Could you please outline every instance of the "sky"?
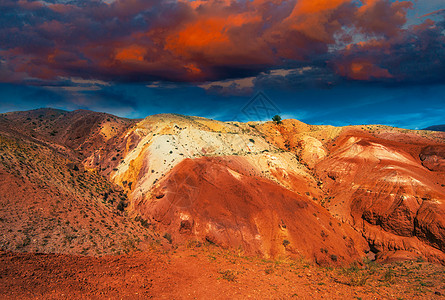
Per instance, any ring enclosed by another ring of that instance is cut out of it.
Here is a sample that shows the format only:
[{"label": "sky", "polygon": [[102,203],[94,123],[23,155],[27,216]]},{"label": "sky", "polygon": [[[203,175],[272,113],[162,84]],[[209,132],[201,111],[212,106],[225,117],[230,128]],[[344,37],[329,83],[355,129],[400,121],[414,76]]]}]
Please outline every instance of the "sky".
[{"label": "sky", "polygon": [[413,129],[418,129],[445,123],[445,2],[441,0],[396,1],[386,0],[167,0],[94,0],[88,1],[68,0],[0,0],[0,112],[50,107],[68,110],[85,109],[111,113],[122,117],[140,118],[159,113],[175,113],[200,116],[225,121],[265,121],[278,114],[285,118],[295,118],[307,123],[341,126],[355,124],[382,124]]}]

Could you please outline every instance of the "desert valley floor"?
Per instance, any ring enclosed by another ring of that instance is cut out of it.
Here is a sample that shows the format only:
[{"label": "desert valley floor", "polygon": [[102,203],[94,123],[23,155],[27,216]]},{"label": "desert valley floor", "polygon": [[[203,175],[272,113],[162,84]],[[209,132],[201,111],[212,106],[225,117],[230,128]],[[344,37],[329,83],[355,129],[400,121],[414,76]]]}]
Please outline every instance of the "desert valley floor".
[{"label": "desert valley floor", "polygon": [[445,132],[407,130],[379,125],[337,127],[309,125],[296,120],[277,122],[221,122],[203,118],[169,114],[157,115],[135,120],[84,110],[70,111],[40,109],[29,111],[0,114],[0,299],[60,299],[71,298],[104,299],[247,299],[444,299],[445,292]]}]

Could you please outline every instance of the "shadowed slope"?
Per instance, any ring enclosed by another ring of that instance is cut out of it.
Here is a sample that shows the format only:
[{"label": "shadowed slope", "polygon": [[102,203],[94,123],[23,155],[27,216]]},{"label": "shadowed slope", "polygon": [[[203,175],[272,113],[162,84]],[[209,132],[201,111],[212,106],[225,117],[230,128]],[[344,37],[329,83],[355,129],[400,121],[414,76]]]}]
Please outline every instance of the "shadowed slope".
[{"label": "shadowed slope", "polygon": [[127,202],[126,196],[119,188],[95,172],[85,169],[80,161],[73,160],[58,152],[54,148],[24,139],[11,137],[5,134],[0,134],[0,248],[11,251],[70,253],[93,255],[99,255],[132,251],[137,248],[140,241],[148,239],[151,235],[150,231],[126,218],[121,211]]},{"label": "shadowed slope", "polygon": [[[45,143],[58,145],[58,147],[66,147],[71,155],[75,155],[81,158],[88,157],[97,149],[105,146],[109,140],[116,136],[120,136],[126,129],[137,121],[117,117],[109,114],[96,112],[85,110],[67,111],[52,109],[39,109],[22,112],[14,112],[2,114],[2,117],[9,122],[9,128],[21,132],[31,138]],[[75,150],[74,152],[68,150]]]}]

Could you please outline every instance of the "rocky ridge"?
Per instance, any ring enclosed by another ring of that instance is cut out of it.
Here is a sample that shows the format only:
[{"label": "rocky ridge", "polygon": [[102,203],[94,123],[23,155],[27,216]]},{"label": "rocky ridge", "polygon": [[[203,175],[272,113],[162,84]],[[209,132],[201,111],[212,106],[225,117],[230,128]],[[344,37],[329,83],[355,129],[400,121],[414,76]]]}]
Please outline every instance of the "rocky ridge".
[{"label": "rocky ridge", "polygon": [[[202,118],[167,114],[150,116],[142,120],[127,120],[104,114],[83,111],[67,112],[44,110],[4,114],[0,116],[4,135],[24,127],[23,134],[33,143],[40,143],[80,163],[85,170],[100,175],[127,196],[125,204],[125,218],[150,227],[163,242],[174,245],[193,241],[210,243],[266,257],[286,256],[307,258],[322,264],[339,264],[367,257],[381,259],[422,257],[434,261],[444,262],[445,182],[444,155],[445,135],[439,132],[411,131],[383,126],[353,126],[344,128],[308,125],[296,120],[284,120],[282,124],[251,122],[247,123],[221,122]],[[72,122],[77,122],[73,132]]]}]

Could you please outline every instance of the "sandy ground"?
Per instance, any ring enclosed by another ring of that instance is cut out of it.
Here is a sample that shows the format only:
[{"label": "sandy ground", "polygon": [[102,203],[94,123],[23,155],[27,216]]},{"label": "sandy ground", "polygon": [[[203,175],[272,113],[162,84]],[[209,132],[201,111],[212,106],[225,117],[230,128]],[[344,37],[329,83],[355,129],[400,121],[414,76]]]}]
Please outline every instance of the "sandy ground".
[{"label": "sandy ground", "polygon": [[399,262],[383,265],[377,265],[371,262],[353,266],[333,268],[319,267],[304,261],[270,260],[244,256],[210,245],[203,245],[199,247],[183,247],[173,250],[166,250],[161,246],[154,246],[151,250],[124,256],[106,256],[99,258],[69,255],[12,253],[0,253],[0,298],[5,299],[154,299],[349,299],[445,299],[445,267],[424,262]]}]

